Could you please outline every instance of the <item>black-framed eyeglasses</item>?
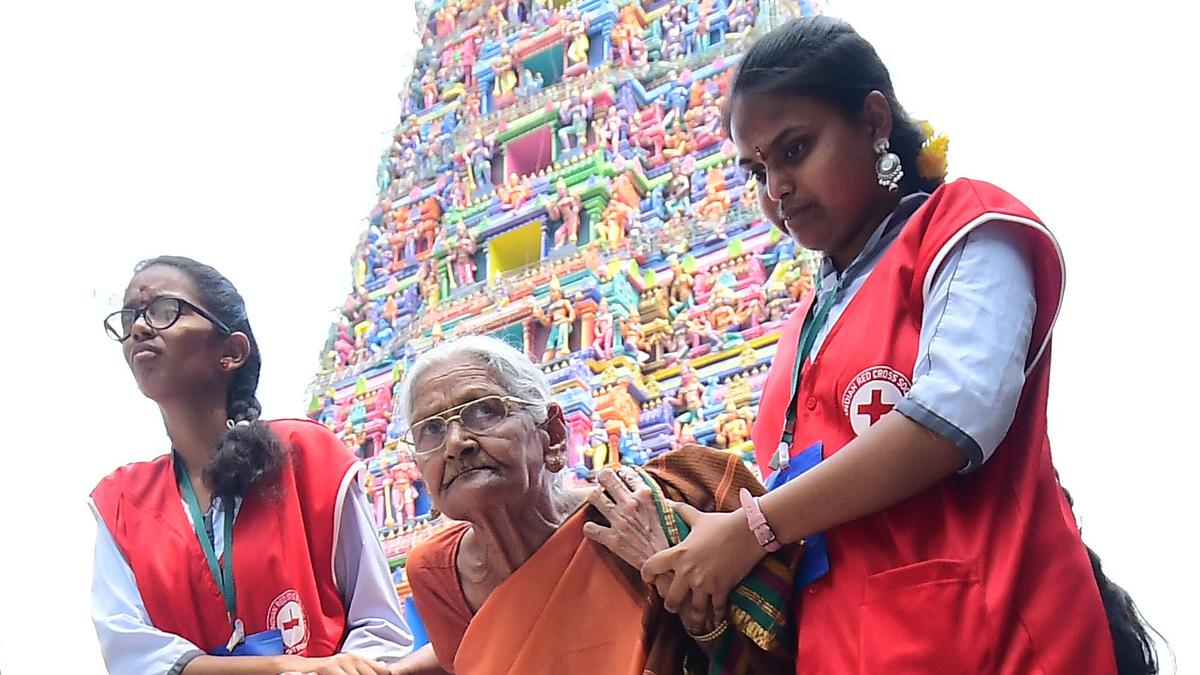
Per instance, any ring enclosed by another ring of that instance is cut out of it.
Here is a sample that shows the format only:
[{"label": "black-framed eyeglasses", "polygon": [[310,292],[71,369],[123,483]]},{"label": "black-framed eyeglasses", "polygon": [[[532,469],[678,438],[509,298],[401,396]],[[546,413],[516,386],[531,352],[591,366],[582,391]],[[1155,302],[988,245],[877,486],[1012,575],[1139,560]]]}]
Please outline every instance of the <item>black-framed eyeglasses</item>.
[{"label": "black-framed eyeglasses", "polygon": [[523,406],[532,406],[534,402],[511,396],[489,395],[452,408],[413,423],[404,438],[418,456],[425,456],[440,450],[445,444],[450,422],[458,420],[467,431],[478,434],[485,433],[503,421],[516,410]]},{"label": "black-framed eyeglasses", "polygon": [[156,330],[164,330],[174,325],[183,313],[184,307],[208,320],[222,333],[229,334],[233,332],[227,325],[207,311],[184,299],[170,296],[159,296],[142,308],[125,308],[108,315],[104,321],[105,330],[110,337],[121,343],[130,337],[133,325],[139,317],[144,317],[147,325]]}]

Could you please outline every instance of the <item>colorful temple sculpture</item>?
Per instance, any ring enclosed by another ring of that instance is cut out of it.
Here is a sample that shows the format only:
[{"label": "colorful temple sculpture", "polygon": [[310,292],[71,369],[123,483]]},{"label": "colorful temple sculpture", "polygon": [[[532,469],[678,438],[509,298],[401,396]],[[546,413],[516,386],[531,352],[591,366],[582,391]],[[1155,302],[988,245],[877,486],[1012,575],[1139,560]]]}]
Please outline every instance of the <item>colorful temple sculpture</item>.
[{"label": "colorful temple sculpture", "polygon": [[367,462],[379,533],[404,595],[403,561],[412,545],[445,524],[431,509],[419,472],[403,442],[404,423],[394,415],[396,386],[417,354],[442,341],[469,334],[491,334],[522,348],[545,368],[575,438],[569,470],[577,481],[587,481],[605,464],[642,462],[683,443],[696,442],[727,450],[753,462],[749,431],[781,321],[812,284],[810,253],[792,246],[758,214],[754,183],[737,170],[721,125],[721,109],[734,68],[750,40],[787,18],[820,10],[814,3],[783,0],[446,0],[418,4],[423,41],[402,98],[404,115],[378,168],[379,199],[354,255],[352,290],[327,340],[309,414],[332,429]]}]

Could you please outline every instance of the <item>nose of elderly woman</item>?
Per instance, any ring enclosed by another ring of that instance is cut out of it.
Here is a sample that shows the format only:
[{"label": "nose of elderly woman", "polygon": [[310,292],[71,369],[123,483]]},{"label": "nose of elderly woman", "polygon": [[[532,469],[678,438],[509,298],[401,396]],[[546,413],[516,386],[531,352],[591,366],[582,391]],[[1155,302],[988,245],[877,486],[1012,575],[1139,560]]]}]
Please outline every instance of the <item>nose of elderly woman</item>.
[{"label": "nose of elderly woman", "polygon": [[476,441],[472,434],[465,429],[460,420],[455,419],[448,423],[445,433],[444,445],[442,452],[446,458],[454,458],[461,455],[472,447],[476,445]]}]

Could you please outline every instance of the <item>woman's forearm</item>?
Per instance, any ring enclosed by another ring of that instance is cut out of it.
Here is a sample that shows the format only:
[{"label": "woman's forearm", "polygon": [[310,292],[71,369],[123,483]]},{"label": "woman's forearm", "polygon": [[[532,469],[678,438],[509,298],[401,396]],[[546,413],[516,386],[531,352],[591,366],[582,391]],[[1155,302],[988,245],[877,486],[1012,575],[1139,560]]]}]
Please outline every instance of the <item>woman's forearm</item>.
[{"label": "woman's forearm", "polygon": [[952,442],[897,412],[890,412],[868,430],[830,457],[795,479],[762,497],[760,503],[768,522],[781,542],[793,543],[813,534],[882,510],[913,496],[965,466],[967,458]]},{"label": "woman's forearm", "polygon": [[447,675],[447,672],[440,665],[431,644],[426,644],[391,666],[390,675]]},{"label": "woman's forearm", "polygon": [[201,656],[194,659],[183,671],[184,675],[279,675],[283,673],[372,673],[376,675],[390,675],[393,671],[385,664],[354,653],[344,652],[327,657],[305,657],[293,655],[266,656],[224,657]]},{"label": "woman's forearm", "polygon": [[205,655],[194,658],[183,670],[183,675],[276,675],[301,668],[301,657],[289,656],[218,656]]}]

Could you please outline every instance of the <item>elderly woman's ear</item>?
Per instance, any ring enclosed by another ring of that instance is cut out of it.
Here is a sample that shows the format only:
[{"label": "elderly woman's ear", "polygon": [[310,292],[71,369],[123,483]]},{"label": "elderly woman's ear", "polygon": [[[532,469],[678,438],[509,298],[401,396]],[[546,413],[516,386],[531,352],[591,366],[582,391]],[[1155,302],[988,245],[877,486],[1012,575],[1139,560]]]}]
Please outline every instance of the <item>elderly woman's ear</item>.
[{"label": "elderly woman's ear", "polygon": [[544,456],[547,467],[552,471],[559,471],[565,466],[568,438],[568,430],[562,408],[556,402],[552,402],[547,405],[547,420],[542,426]]}]

